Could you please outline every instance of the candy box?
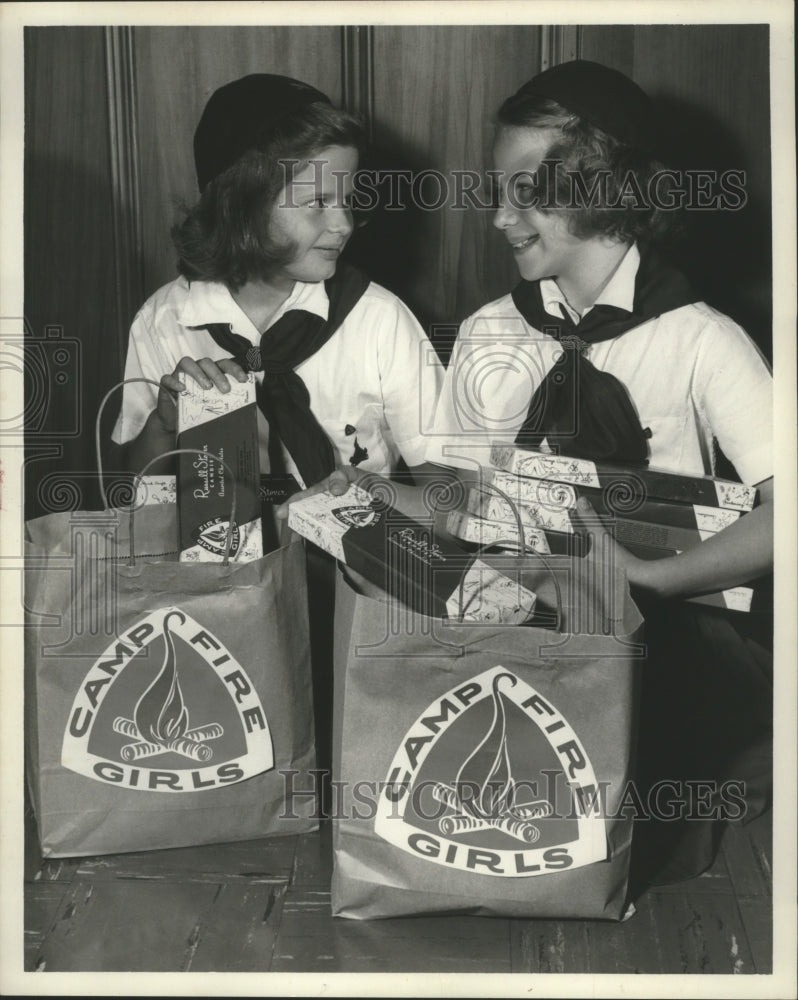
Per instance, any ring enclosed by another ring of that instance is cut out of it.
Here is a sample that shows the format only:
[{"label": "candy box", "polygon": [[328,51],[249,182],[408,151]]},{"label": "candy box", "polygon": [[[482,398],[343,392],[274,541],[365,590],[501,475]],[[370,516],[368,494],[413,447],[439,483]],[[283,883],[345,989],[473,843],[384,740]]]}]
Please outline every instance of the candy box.
[{"label": "candy box", "polygon": [[525,527],[560,532],[573,533],[575,527],[569,511],[576,505],[576,496],[572,488],[566,485],[554,483],[548,489],[547,484],[532,480],[524,480],[496,470],[484,470],[483,482],[496,487],[506,493],[509,501],[489,488],[473,487],[469,492],[467,503],[467,512],[489,520],[515,523],[514,506],[520,516]]},{"label": "candy box", "polygon": [[194,450],[195,454],[178,454],[177,485],[180,561],[221,561],[224,555],[233,497],[232,482],[222,462],[228,466],[235,478],[237,508],[229,556],[238,561],[258,560],[264,554],[259,495],[259,463],[257,417],[254,376],[250,375],[246,383],[230,380],[230,392],[223,393],[215,387],[204,389],[194,379],[185,379],[186,391],[178,396],[177,448]]},{"label": "candy box", "polygon": [[696,476],[679,474],[646,466],[626,466],[528,450],[506,445],[494,444],[491,450],[491,464],[496,468],[521,476],[595,488],[604,490],[620,486],[644,498],[747,511],[752,509],[756,501],[756,487],[709,476]]},{"label": "candy box", "polygon": [[535,608],[535,595],[510,577],[472,555],[452,540],[435,534],[431,526],[424,525],[377,501],[357,486],[338,497],[324,491],[293,502],[289,507],[288,526],[332,555],[351,569],[419,613],[432,617],[459,619],[464,621],[503,624],[520,624],[529,618]]},{"label": "candy box", "polygon": [[[519,543],[517,523],[513,520],[505,521],[488,520],[466,511],[454,510],[447,515],[447,531],[460,540],[469,544],[479,546],[491,546],[510,551],[518,551]],[[581,536],[573,533],[551,531],[527,526],[524,531],[525,550],[544,554],[582,555]]]}]

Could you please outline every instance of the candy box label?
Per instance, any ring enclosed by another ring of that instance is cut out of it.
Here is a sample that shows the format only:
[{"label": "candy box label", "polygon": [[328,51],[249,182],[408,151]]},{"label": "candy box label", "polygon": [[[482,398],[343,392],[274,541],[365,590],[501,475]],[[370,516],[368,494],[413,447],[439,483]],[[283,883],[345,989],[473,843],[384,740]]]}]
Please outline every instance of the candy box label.
[{"label": "candy box label", "polygon": [[436,535],[432,529],[375,500],[360,488],[353,486],[342,497],[322,492],[290,504],[288,521],[291,528],[417,612],[434,617],[461,618],[466,621],[500,624],[518,624],[526,620],[534,609],[535,595],[514,580],[473,557],[453,541]]},{"label": "candy box label", "polygon": [[177,490],[181,561],[220,561],[224,555],[233,498],[232,482],[222,462],[226,463],[235,478],[236,523],[232,526],[230,556],[242,561],[257,559],[263,555],[260,500],[258,494],[259,477],[257,415],[254,380],[252,375],[246,383],[231,381],[230,393],[223,393],[215,388],[204,390],[192,379],[186,379],[186,391],[178,396],[178,449],[191,449],[199,453],[178,455]]}]

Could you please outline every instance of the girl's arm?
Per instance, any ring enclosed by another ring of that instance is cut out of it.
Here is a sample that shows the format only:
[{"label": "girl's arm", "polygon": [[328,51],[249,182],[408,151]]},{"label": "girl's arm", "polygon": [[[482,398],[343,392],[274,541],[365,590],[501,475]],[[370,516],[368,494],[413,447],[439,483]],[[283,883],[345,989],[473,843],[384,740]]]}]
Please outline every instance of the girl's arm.
[{"label": "girl's arm", "polygon": [[[350,485],[355,484],[386,501],[398,511],[419,522],[429,522],[434,515],[436,503],[433,498],[437,498],[438,505],[446,509],[451,509],[447,488],[452,490],[452,500],[461,495],[460,480],[455,470],[429,463],[408,469],[415,480],[413,485],[392,480],[378,474],[350,466],[340,466],[321,482],[299,493],[294,494],[287,502],[276,509],[276,516],[282,519],[287,518],[289,503],[326,490],[334,495],[341,495],[349,489]],[[440,515],[437,519],[437,529],[442,531],[446,516]]]},{"label": "girl's arm", "polygon": [[[584,531],[591,537],[594,550],[626,571],[630,584],[660,599],[686,597],[735,587],[768,573],[773,565],[773,478],[758,484],[760,505],[721,532],[677,556],[648,561],[635,557],[616,541],[586,499],[581,499],[576,509]],[[289,502],[325,490],[341,496],[353,482],[374,494],[390,500],[391,506],[417,521],[429,521],[434,513],[425,484],[439,491],[448,483],[456,499],[458,487],[467,487],[469,476],[464,470],[455,470],[437,465],[427,464],[411,470],[418,485],[401,484],[351,466],[341,466],[322,482],[294,496],[276,511],[278,518],[287,518]],[[445,515],[436,517],[436,530],[445,531]]]},{"label": "girl's arm", "polygon": [[593,545],[607,546],[606,550],[626,572],[630,584],[660,599],[685,597],[722,590],[743,584],[769,572],[773,566],[773,478],[757,484],[760,496],[760,505],[729,526],[701,543],[677,556],[650,561],[637,558],[615,541],[586,499],[579,500],[577,511],[585,531],[592,536]]},{"label": "girl's arm", "polygon": [[[163,419],[161,413],[161,399],[164,393],[161,389],[158,406],[151,413],[139,435],[125,446],[127,453],[127,464],[132,472],[137,473],[158,456],[175,448],[175,437],[174,416],[170,421],[171,429]],[[174,473],[174,456],[153,465],[150,470],[151,475]],[[167,394],[168,404],[176,411],[176,406]]]}]

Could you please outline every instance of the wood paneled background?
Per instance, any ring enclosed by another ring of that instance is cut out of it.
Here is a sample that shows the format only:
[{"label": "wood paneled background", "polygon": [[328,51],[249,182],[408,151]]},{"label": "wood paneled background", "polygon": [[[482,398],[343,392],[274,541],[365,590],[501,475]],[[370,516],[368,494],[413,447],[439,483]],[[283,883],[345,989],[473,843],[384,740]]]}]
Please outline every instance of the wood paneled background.
[{"label": "wood paneled background", "polygon": [[[375,141],[417,171],[438,170],[447,180],[450,200],[457,201],[455,171],[465,168],[482,171],[489,165],[493,116],[502,100],[540,70],[541,30],[537,26],[435,27],[376,28],[374,43],[375,75],[374,110]],[[409,262],[405,273],[400,272],[401,294],[426,324],[457,321],[513,285],[515,266],[509,254],[501,251],[500,238],[491,225],[492,213],[485,208],[445,208],[441,210],[415,209],[412,244],[404,249]],[[421,188],[422,197],[433,205],[439,198],[434,183]],[[480,203],[486,202],[488,193],[484,186],[476,195]]]},{"label": "wood paneled background", "polygon": [[[25,36],[25,311],[32,339],[43,339],[49,324],[79,348],[79,371],[69,384],[78,394],[79,427],[65,437],[60,403],[28,437],[27,516],[99,502],[93,483],[93,419],[102,394],[121,377],[129,321],[145,297],[176,275],[169,231],[181,204],[197,197],[190,144],[195,124],[210,93],[222,83],[251,72],[277,72],[303,79],[327,93],[335,103],[366,113],[375,142],[368,166],[441,171],[488,169],[492,118],[501,100],[544,66],[577,56],[608,63],[632,75],[653,95],[664,122],[662,138],[676,166],[746,169],[748,202],[740,212],[694,214],[681,257],[705,298],[744,324],[767,354],[770,349],[770,155],[768,30],[766,26],[487,26],[26,28]],[[477,307],[513,287],[516,271],[485,209],[421,211],[408,204],[406,212],[379,211],[352,239],[347,254],[407,301],[444,352],[458,322]],[[54,449],[56,456],[37,462],[35,446]]]},{"label": "wood paneled background", "polygon": [[[99,28],[36,31],[34,43],[26,45],[25,74],[26,121],[24,227],[25,318],[37,342],[34,355],[26,357],[25,412],[27,417],[25,491],[27,517],[79,504],[89,471],[93,468],[90,425],[105,387],[112,383],[124,356],[117,320],[110,133],[104,32]],[[61,352],[66,351],[66,364],[60,364]]]},{"label": "wood paneled background", "polygon": [[140,154],[140,174],[144,297],[175,276],[175,255],[169,236],[170,223],[178,217],[180,203],[192,203],[198,196],[193,161],[193,132],[211,92],[231,80],[254,72],[271,72],[301,79],[327,94],[334,103],[341,104],[342,82],[340,29],[335,27],[313,27],[191,28],[134,28],[135,86]]},{"label": "wood paneled background", "polygon": [[738,211],[688,213],[688,231],[680,249],[680,263],[688,270],[705,299],[743,324],[769,357],[772,349],[771,262],[771,174],[770,91],[768,65],[769,30],[767,25],[707,25],[699,26],[658,25],[652,26],[593,26],[581,30],[581,57],[603,62],[629,74],[654,98],[662,128],[662,147],[671,163],[685,169],[743,170],[746,174],[747,203]]}]

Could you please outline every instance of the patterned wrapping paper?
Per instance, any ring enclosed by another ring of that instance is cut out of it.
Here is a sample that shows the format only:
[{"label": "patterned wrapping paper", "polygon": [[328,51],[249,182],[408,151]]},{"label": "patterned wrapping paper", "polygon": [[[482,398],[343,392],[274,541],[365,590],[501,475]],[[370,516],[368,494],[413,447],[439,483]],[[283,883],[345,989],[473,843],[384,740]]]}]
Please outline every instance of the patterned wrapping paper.
[{"label": "patterned wrapping paper", "polygon": [[489,487],[492,486],[504,492],[514,501],[532,505],[555,509],[573,509],[576,505],[578,498],[577,492],[572,485],[552,480],[530,478],[498,469],[483,468],[481,472],[481,482]]},{"label": "patterned wrapping paper", "polygon": [[[512,484],[505,481],[503,473],[493,479],[496,486],[504,491],[516,505],[520,517],[525,528],[574,533],[574,526],[569,513],[569,507],[575,505],[575,496],[573,504],[561,505],[552,502],[553,494],[540,493],[544,500],[535,499],[536,490],[532,489],[513,491]],[[489,520],[515,524],[515,517],[512,506],[502,497],[487,489],[473,487],[469,492],[467,503],[467,512]]]},{"label": "patterned wrapping paper", "polygon": [[[488,566],[480,560],[476,560],[466,573],[462,591],[462,620],[473,623],[511,625],[521,624],[531,616],[535,608],[536,596],[511,578]],[[450,595],[446,602],[447,616],[455,620],[460,618],[461,598],[459,590]]]},{"label": "patterned wrapping paper", "polygon": [[[491,521],[462,511],[451,511],[447,517],[447,530],[455,537],[467,542],[482,546],[499,543],[515,543],[514,547],[517,551],[518,532],[516,524]],[[551,550],[544,530],[531,528],[525,534],[525,540],[528,548],[544,554],[550,554]]]},{"label": "patterned wrapping paper", "polygon": [[754,595],[754,589],[747,587],[735,587],[720,592],[688,598],[690,603],[696,603],[746,613],[751,612]]},{"label": "patterned wrapping paper", "polygon": [[435,617],[460,618],[462,585],[462,620],[487,624],[520,624],[530,617],[535,608],[536,595],[510,577],[471,555],[453,541],[435,535],[431,528],[414,521],[392,508],[375,502],[371,495],[355,485],[339,497],[324,491],[293,502],[289,507],[288,524],[290,528],[416,611]]},{"label": "patterned wrapping paper", "polygon": [[137,482],[137,490],[133,506],[137,507],[152,504],[167,504],[176,502],[176,476],[172,475],[157,476],[151,475],[144,475]]},{"label": "patterned wrapping paper", "polygon": [[[515,521],[500,521],[488,520],[471,513],[463,511],[451,511],[447,517],[447,530],[455,537],[467,543],[482,546],[495,546],[507,551],[518,552],[518,530]],[[549,531],[526,526],[524,536],[527,550],[544,554],[557,554],[578,555],[582,554],[582,546],[578,544],[581,537],[572,533]]]},{"label": "patterned wrapping paper", "polygon": [[743,512],[726,508],[682,503],[675,501],[652,499],[635,490],[633,482],[617,480],[601,487],[576,483],[570,484],[524,476],[498,469],[482,469],[482,483],[501,489],[520,504],[548,509],[562,508],[573,509],[581,497],[588,499],[598,513],[626,522],[633,521],[650,525],[653,531],[658,527],[682,529],[699,533],[699,540],[732,524],[742,516]]},{"label": "patterned wrapping paper", "polygon": [[491,450],[491,464],[497,468],[520,476],[600,489],[607,489],[616,481],[648,498],[745,511],[751,510],[756,502],[756,487],[709,476],[688,476],[648,467],[630,467],[532,451],[495,443]]},{"label": "patterned wrapping paper", "polygon": [[186,562],[220,562],[224,555],[232,501],[232,492],[228,472],[215,456],[222,458],[235,477],[237,506],[230,555],[238,561],[256,560],[264,555],[259,495],[259,452],[254,378],[251,374],[245,384],[230,379],[230,392],[224,393],[214,387],[205,390],[193,379],[185,379],[186,391],[178,395],[178,425],[177,448],[194,449],[201,454],[178,454],[177,490],[180,539],[180,560]]},{"label": "patterned wrapping paper", "polygon": [[[517,527],[512,508],[504,499],[478,487],[470,491],[467,503],[468,513],[455,512],[449,518],[448,529],[457,537],[486,544],[503,539],[517,540]],[[678,555],[682,551],[700,543],[712,534],[684,528],[654,525],[616,518],[613,524],[617,540],[640,559],[655,559]],[[540,543],[541,535],[552,551],[564,551],[577,556],[583,554],[574,543],[579,539],[565,509],[560,518],[544,505],[519,502],[517,510],[529,538],[528,544],[540,552],[545,552]],[[754,595],[753,588],[741,586],[726,590],[684,599],[690,602],[750,613]],[[553,541],[568,538],[566,531],[572,532],[572,549],[551,547]],[[510,487],[505,492],[511,493],[514,484],[501,473],[496,484]],[[528,494],[537,489],[537,481],[529,480]],[[565,531],[556,528],[555,524],[569,525]]]}]

